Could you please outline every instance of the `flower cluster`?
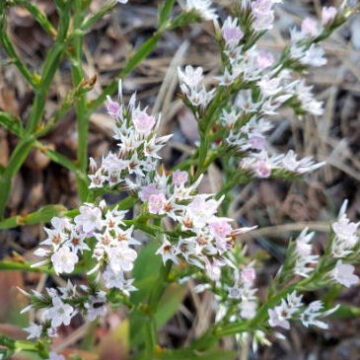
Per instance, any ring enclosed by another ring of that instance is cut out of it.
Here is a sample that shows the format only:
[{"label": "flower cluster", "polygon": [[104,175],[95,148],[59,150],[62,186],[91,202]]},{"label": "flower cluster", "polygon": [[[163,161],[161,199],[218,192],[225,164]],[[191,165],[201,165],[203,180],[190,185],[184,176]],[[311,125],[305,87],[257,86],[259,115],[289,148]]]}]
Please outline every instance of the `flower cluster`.
[{"label": "flower cluster", "polygon": [[[218,88],[206,89],[203,68],[187,66],[183,69],[178,69],[180,85],[186,102],[196,117],[205,117],[204,121],[213,110],[210,106],[221,97],[221,91],[236,94],[234,102],[224,103],[220,106],[222,113],[214,123],[216,131],[213,136],[213,146],[234,148],[238,151],[240,159],[239,168],[261,178],[266,178],[274,174],[278,176],[287,174],[300,175],[313,171],[324,165],[324,163],[315,163],[311,157],[298,160],[297,156],[292,150],[280,155],[269,152],[267,144],[267,133],[273,128],[268,118],[276,114],[280,106],[291,106],[299,114],[308,113],[320,116],[323,112],[322,103],[314,98],[311,86],[307,86],[303,80],[293,75],[307,58],[313,60],[306,65],[324,66],[323,53],[315,45],[316,37],[326,32],[340,15],[331,8],[323,8],[323,25],[314,36],[312,19],[305,20],[300,31],[292,29],[290,50],[286,48],[281,58],[277,60],[273,54],[257,48],[256,41],[252,41],[253,37],[246,36],[249,24],[241,24],[238,18],[228,17],[221,27],[215,22],[220,47],[224,57],[224,73],[217,77]],[[272,6],[279,1],[258,0],[241,5],[244,14],[251,13],[251,26],[256,30],[270,29],[274,17]],[[295,57],[294,45],[301,48],[303,52]]]},{"label": "flower cluster", "polygon": [[212,194],[196,194],[195,191],[202,177],[192,185],[188,185],[188,176],[186,172],[176,171],[170,176],[155,174],[153,178],[149,180],[147,184],[143,186],[139,194],[140,199],[146,204],[150,214],[159,215],[166,218],[173,222],[175,228],[179,227],[182,233],[175,243],[171,242],[169,238],[163,237],[163,243],[157,253],[162,256],[164,263],[169,260],[177,264],[181,258],[188,263],[204,270],[211,280],[218,281],[221,275],[221,268],[230,264],[226,254],[232,248],[235,235],[251,230],[251,228],[245,228],[234,230],[230,224],[231,219],[219,217],[215,214],[223,199],[216,200]]},{"label": "flower cluster", "polygon": [[280,305],[268,310],[269,318],[269,325],[272,327],[278,327],[287,330],[291,329],[289,320],[300,320],[305,327],[314,326],[324,329],[328,329],[328,325],[319,319],[328,316],[335,312],[338,308],[338,306],[324,312],[324,304],[320,301],[312,301],[309,305],[305,305],[302,300],[302,295],[299,295],[295,292],[290,293],[286,299],[282,299]]},{"label": "flower cluster", "polygon": [[133,178],[142,177],[157,166],[157,162],[161,158],[158,153],[164,146],[171,136],[156,137],[156,130],[160,123],[160,120],[147,113],[147,109],[141,109],[139,105],[136,105],[136,94],[133,95],[127,107],[122,104],[122,86],[120,82],[119,87],[119,99],[121,103],[115,101],[108,97],[107,104],[108,113],[115,119],[117,125],[115,129],[115,133],[114,138],[118,141],[119,151],[115,153],[110,151],[103,159],[99,167],[95,160],[91,159],[90,168],[91,173],[90,176],[91,183],[90,188],[102,188],[106,186],[111,187],[118,185],[133,187]]},{"label": "flower cluster", "polygon": [[[327,310],[321,301],[305,302],[300,292],[311,291],[333,284],[349,287],[359,282],[353,264],[360,253],[357,231],[360,223],[352,223],[346,214],[346,201],[332,229],[329,244],[320,256],[312,247],[314,233],[305,228],[295,241],[291,241],[285,261],[274,280],[264,303],[257,297],[256,278],[257,261],[246,257],[246,247],[236,242],[236,238],[257,226],[237,228],[234,220],[226,217],[226,190],[216,194],[199,193],[199,186],[209,165],[226,153],[226,164],[231,170],[226,178],[243,179],[248,183],[254,178],[297,178],[324,165],[314,161],[312,157],[299,158],[293,149],[278,155],[267,143],[269,132],[274,128],[270,118],[277,114],[280,107],[289,106],[299,115],[306,113],[321,115],[323,111],[322,103],[315,99],[311,87],[297,76],[307,65],[322,66],[327,62],[318,42],[342,22],[342,9],[323,7],[321,23],[307,17],[299,29],[291,29],[291,41],[280,57],[258,48],[257,43],[266,30],[271,29],[275,18],[274,5],[282,0],[243,0],[236,13],[228,17],[219,26],[217,14],[210,0],[186,0],[182,4],[187,16],[213,21],[222,61],[222,73],[215,78],[216,85],[211,88],[207,83],[204,68],[188,66],[177,69],[184,104],[192,111],[197,121],[201,139],[188,162],[178,164],[177,169],[166,170],[159,153],[172,136],[157,136],[161,116],[152,114],[137,103],[136,94],[132,95],[128,105],[124,104],[122,84],[119,84],[118,100],[107,97],[107,112],[115,121],[114,136],[119,150],[107,154],[98,162],[90,158],[89,170],[90,190],[89,201],[63,217],[53,217],[50,227],[44,227],[47,237],[34,253],[43,259],[33,267],[44,267],[58,275],[87,274],[87,285],[75,285],[69,280],[65,287],[46,288],[43,294],[36,291],[24,292],[30,303],[23,311],[36,310],[35,321],[26,329],[29,339],[56,336],[60,326],[69,326],[75,316],[82,316],[91,321],[106,315],[109,303],[113,301],[132,307],[131,292],[141,289],[141,282],[135,282],[133,270],[141,247],[151,239],[158,245],[156,253],[161,257],[165,274],[173,266],[174,273],[166,279],[161,278],[161,286],[170,279],[181,283],[193,278],[197,292],[208,290],[213,291],[219,332],[229,324],[231,329],[250,324],[244,332],[262,343],[267,343],[265,331],[275,328],[290,329],[290,321],[298,320],[305,326],[328,327],[321,319],[336,311],[337,307]],[[101,195],[118,190],[128,194],[130,206],[106,205]],[[149,303],[139,305],[136,310],[144,310],[147,318],[155,306]],[[137,229],[147,236],[142,243],[133,236]],[[49,360],[64,360],[62,356],[51,351]],[[156,288],[154,298],[161,297],[161,291]],[[124,5],[128,0],[117,0]],[[225,178],[224,190],[228,184]]]}]

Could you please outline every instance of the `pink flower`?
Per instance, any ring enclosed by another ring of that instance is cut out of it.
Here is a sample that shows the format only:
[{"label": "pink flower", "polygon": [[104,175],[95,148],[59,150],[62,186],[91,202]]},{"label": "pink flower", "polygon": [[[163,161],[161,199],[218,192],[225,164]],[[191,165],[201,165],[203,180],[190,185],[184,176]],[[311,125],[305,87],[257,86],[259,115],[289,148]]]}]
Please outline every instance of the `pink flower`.
[{"label": "pink flower", "polygon": [[254,170],[256,175],[261,178],[268,178],[271,174],[271,166],[269,163],[262,159],[260,159],[255,165],[255,166]]},{"label": "pink flower", "polygon": [[133,122],[137,131],[142,134],[146,136],[150,134],[155,124],[155,118],[152,116],[148,115],[145,111],[141,111],[141,112],[136,113],[133,119]]},{"label": "pink flower", "polygon": [[158,190],[155,184],[150,184],[145,186],[144,186],[141,190],[139,194],[139,198],[144,202],[148,201],[150,196],[154,194],[159,194],[160,192],[159,188]]},{"label": "pink flower", "polygon": [[311,36],[316,36],[319,34],[319,30],[317,21],[314,19],[308,17],[303,20],[301,27],[301,31],[304,35]]},{"label": "pink flower", "polygon": [[272,9],[273,4],[273,0],[257,0],[251,3],[252,12],[254,17],[253,26],[256,31],[259,31],[271,29],[273,26],[274,17],[274,13]]},{"label": "pink flower", "polygon": [[256,65],[258,69],[262,70],[267,68],[273,65],[275,60],[273,55],[270,52],[260,51],[257,57],[256,58]]},{"label": "pink flower", "polygon": [[322,12],[322,24],[325,25],[329,24],[331,22],[336,18],[337,14],[337,10],[335,7],[329,6],[331,7],[323,7]]},{"label": "pink flower", "polygon": [[255,135],[251,137],[250,137],[249,141],[248,141],[251,148],[257,150],[263,150],[265,146],[266,142],[265,138],[261,135]]},{"label": "pink flower", "polygon": [[244,35],[242,31],[237,25],[237,20],[230,17],[228,17],[223,25],[222,30],[222,35],[225,41],[226,45],[232,48],[237,46],[239,42],[243,37]]},{"label": "pink flower", "polygon": [[106,105],[109,115],[115,118],[119,118],[121,116],[121,112],[122,110],[121,106],[118,102],[114,101],[113,101],[108,95]]},{"label": "pink flower", "polygon": [[224,240],[231,233],[232,229],[232,228],[228,223],[226,220],[217,220],[215,221],[214,221],[209,224],[209,228],[211,233],[216,239],[220,240]]},{"label": "pink flower", "polygon": [[249,285],[251,286],[254,282],[256,278],[256,274],[255,269],[251,267],[246,267],[248,268],[244,268],[241,273],[241,278],[244,284]]},{"label": "pink flower", "polygon": [[149,212],[153,214],[159,214],[163,213],[164,208],[166,201],[164,194],[160,193],[158,194],[154,194],[150,195],[148,202]]},{"label": "pink flower", "polygon": [[185,184],[188,180],[188,173],[184,171],[182,171],[178,170],[174,172],[172,176],[173,184],[177,186],[181,186]]}]

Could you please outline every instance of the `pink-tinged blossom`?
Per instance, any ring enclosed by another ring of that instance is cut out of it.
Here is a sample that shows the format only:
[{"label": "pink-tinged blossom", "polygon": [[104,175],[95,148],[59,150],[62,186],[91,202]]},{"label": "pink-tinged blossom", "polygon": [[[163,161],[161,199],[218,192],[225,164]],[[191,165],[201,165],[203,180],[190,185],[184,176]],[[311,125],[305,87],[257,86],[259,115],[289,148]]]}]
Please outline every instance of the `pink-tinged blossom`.
[{"label": "pink-tinged blossom", "polygon": [[150,196],[155,194],[159,194],[160,192],[160,191],[156,186],[155,184],[150,184],[145,186],[144,186],[139,193],[139,198],[144,202],[148,201]]},{"label": "pink-tinged blossom", "polygon": [[244,34],[241,29],[238,25],[238,20],[230,17],[228,17],[224,23],[222,27],[222,35],[225,42],[228,47],[232,48],[237,46],[242,38],[243,38]]},{"label": "pink-tinged blossom", "polygon": [[185,185],[185,184],[188,180],[188,173],[184,171],[176,170],[172,175],[173,184],[177,186],[181,186]]},{"label": "pink-tinged blossom", "polygon": [[57,274],[66,273],[72,273],[74,270],[76,264],[79,260],[78,256],[72,251],[70,249],[68,246],[63,246],[59,249],[52,255],[51,260],[53,264],[54,269]]},{"label": "pink-tinged blossom", "polygon": [[260,159],[255,163],[254,167],[254,171],[257,177],[258,176],[260,178],[266,178],[270,177],[272,169],[271,165],[270,161],[269,163],[266,159]]},{"label": "pink-tinged blossom", "polygon": [[244,268],[241,272],[241,279],[244,284],[248,286],[252,286],[253,285],[256,278],[256,272],[254,268],[252,267],[246,267],[248,268]]},{"label": "pink-tinged blossom", "polygon": [[122,108],[120,104],[116,101],[113,101],[109,95],[107,98],[106,105],[107,111],[110,116],[116,119],[117,119],[121,118],[122,114]]},{"label": "pink-tinged blossom", "polygon": [[224,240],[230,235],[232,231],[232,227],[229,224],[227,220],[219,219],[220,220],[211,221],[209,224],[210,233],[218,240]]},{"label": "pink-tinged blossom", "polygon": [[74,220],[76,225],[80,227],[84,233],[91,233],[96,230],[101,230],[102,226],[103,226],[102,219],[102,214],[100,209],[99,208],[89,204],[80,207],[80,215],[76,216]]},{"label": "pink-tinged blossom", "polygon": [[334,269],[332,270],[331,275],[333,279],[342,285],[348,288],[349,288],[353,285],[354,285],[358,284],[359,280],[358,276],[353,273],[355,269],[353,265],[341,263],[343,262],[339,260],[336,265]]},{"label": "pink-tinged blossom", "polygon": [[188,210],[190,218],[194,226],[200,228],[207,224],[210,221],[217,211],[218,203],[215,199],[208,199],[209,195],[197,195],[189,205]]},{"label": "pink-tinged blossom", "polygon": [[324,25],[326,25],[330,23],[336,18],[337,14],[337,10],[335,7],[331,6],[329,7],[323,7],[321,17],[323,26]]},{"label": "pink-tinged blossom", "polygon": [[135,128],[139,133],[145,135],[143,136],[148,136],[151,132],[156,122],[154,117],[150,115],[148,115],[145,111],[141,111],[137,112],[137,110],[133,115],[133,121]]},{"label": "pink-tinged blossom", "polygon": [[258,55],[255,60],[256,67],[260,70],[264,70],[264,69],[268,68],[273,65],[275,61],[274,57],[270,52],[260,51],[259,50]]},{"label": "pink-tinged blossom", "polygon": [[280,1],[266,0],[257,0],[251,3],[252,13],[254,17],[253,24],[253,28],[257,31],[268,30],[273,27],[274,18],[274,13],[272,9],[274,3]]},{"label": "pink-tinged blossom", "polygon": [[320,31],[319,30],[318,22],[314,19],[309,17],[304,19],[301,25],[301,30],[302,34],[306,36],[310,36],[314,37],[319,35]]},{"label": "pink-tinged blossom", "polygon": [[161,214],[164,212],[164,208],[166,203],[166,199],[164,194],[160,193],[158,194],[153,194],[149,196],[148,203],[149,212],[152,214]]},{"label": "pink-tinged blossom", "polygon": [[266,144],[266,140],[264,136],[260,135],[253,135],[249,137],[248,144],[251,149],[258,150],[262,150],[264,149]]}]

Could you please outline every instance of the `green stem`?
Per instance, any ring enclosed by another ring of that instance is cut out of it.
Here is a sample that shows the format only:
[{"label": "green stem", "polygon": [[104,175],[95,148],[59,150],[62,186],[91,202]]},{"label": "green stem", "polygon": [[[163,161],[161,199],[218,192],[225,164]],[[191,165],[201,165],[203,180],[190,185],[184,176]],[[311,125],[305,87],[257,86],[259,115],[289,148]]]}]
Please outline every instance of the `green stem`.
[{"label": "green stem", "polygon": [[31,86],[35,89],[38,87],[38,81],[37,77],[33,74],[31,72],[23,62],[17,53],[7,33],[6,28],[7,24],[6,17],[6,11],[5,9],[6,1],[2,1],[0,5],[0,40],[3,47],[7,55],[15,65],[21,73]]},{"label": "green stem", "polygon": [[[73,55],[71,59],[71,69],[74,89],[75,88],[79,87],[84,78],[84,71],[82,66],[83,48],[83,33],[75,30],[80,29],[84,16],[84,10],[81,0],[74,0],[74,28],[76,34],[72,40],[73,51]],[[80,171],[84,174],[86,174],[88,161],[88,141],[89,119],[89,115],[86,109],[86,93],[81,93],[75,107],[77,119],[77,132],[78,138],[77,155],[77,159]],[[77,182],[79,197],[82,202],[86,201],[88,194],[88,181],[78,176],[76,178]]]}]

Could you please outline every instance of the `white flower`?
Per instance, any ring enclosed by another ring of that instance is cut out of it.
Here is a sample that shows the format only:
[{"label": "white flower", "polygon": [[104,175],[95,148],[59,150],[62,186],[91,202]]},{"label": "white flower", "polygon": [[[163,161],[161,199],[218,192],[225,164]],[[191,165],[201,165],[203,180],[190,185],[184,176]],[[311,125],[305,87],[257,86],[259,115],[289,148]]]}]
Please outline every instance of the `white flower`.
[{"label": "white flower", "polygon": [[295,242],[295,252],[296,258],[295,269],[295,273],[301,276],[307,277],[310,272],[313,271],[313,268],[307,265],[316,263],[319,257],[316,255],[312,255],[312,246],[310,243],[315,233],[313,232],[308,233],[309,228],[305,228],[298,237]]},{"label": "white flower", "polygon": [[210,221],[215,214],[217,210],[218,205],[222,200],[219,202],[213,199],[208,199],[210,195],[196,195],[190,204],[188,205],[187,210],[190,218],[194,226],[201,228]]},{"label": "white flower", "polygon": [[257,83],[260,88],[263,95],[266,96],[273,96],[279,93],[282,89],[281,84],[280,85],[281,80],[279,77],[271,78],[270,76],[266,75]]},{"label": "white flower", "polygon": [[336,281],[342,285],[349,288],[350,287],[357,284],[359,280],[358,276],[354,274],[354,270],[355,270],[354,266],[353,266],[349,264],[343,264],[341,260],[339,260],[336,265],[334,269],[332,270],[331,275],[335,281]]},{"label": "white flower", "polygon": [[300,63],[317,67],[321,67],[327,63],[327,59],[324,57],[325,53],[323,49],[319,46],[314,45],[313,43],[308,50],[304,53],[302,55],[299,59]]},{"label": "white flower", "polygon": [[332,246],[332,255],[337,258],[341,258],[346,256],[350,254],[352,250],[359,241],[357,234],[357,230],[360,224],[351,222],[350,221],[345,213],[347,205],[347,201],[345,201],[341,208],[338,219],[332,226],[335,236]]},{"label": "white flower", "polygon": [[90,204],[86,204],[86,205],[80,207],[80,215],[76,216],[74,220],[76,225],[82,228],[83,232],[89,234],[87,233],[91,233],[96,230],[100,230],[103,226],[102,219],[102,215],[101,210],[97,207]]},{"label": "white flower", "polygon": [[70,323],[72,318],[75,314],[74,308],[71,305],[63,303],[63,301],[58,297],[56,296],[52,298],[52,307],[46,309],[43,315],[44,319],[51,321],[51,327],[56,328],[62,325],[68,326]]},{"label": "white flower", "polygon": [[106,304],[107,300],[106,299],[106,295],[103,291],[99,291],[96,295],[97,296],[90,296],[89,301],[89,302],[85,304],[85,306],[87,310],[87,319],[90,321],[94,321],[96,318],[105,316],[107,312]]},{"label": "white flower", "polygon": [[281,305],[274,308],[275,309],[270,309],[268,310],[269,320],[269,325],[272,327],[280,327],[286,330],[290,330],[290,324],[288,320],[289,317],[288,312],[287,305],[282,303]]},{"label": "white flower", "polygon": [[137,258],[137,254],[135,250],[131,249],[125,241],[120,241],[115,247],[107,248],[107,256],[108,254],[110,268],[116,273],[132,271],[134,264],[134,262]]},{"label": "white flower", "polygon": [[281,304],[277,306],[273,309],[268,310],[269,319],[269,323],[271,327],[280,327],[284,329],[289,330],[290,329],[290,325],[289,321],[295,313],[299,312],[301,307],[303,306],[302,299],[302,295],[297,295],[296,290],[287,296],[286,300],[282,298]]},{"label": "white flower", "polygon": [[178,260],[176,255],[177,251],[176,252],[177,249],[167,240],[165,236],[164,236],[162,245],[161,246],[156,252],[156,255],[161,255],[164,265],[165,265],[168,260],[172,261],[174,263],[178,263]]},{"label": "white flower", "polygon": [[295,173],[302,174],[313,171],[325,165],[324,161],[320,163],[315,163],[311,157],[306,157],[297,161],[297,154],[293,150],[289,150],[287,154],[278,156],[274,158],[274,164],[279,167],[288,171],[290,171]]},{"label": "white flower", "polygon": [[39,325],[33,322],[32,322],[29,327],[25,328],[24,330],[29,334],[27,338],[28,339],[36,339],[41,337],[43,329],[42,325]]},{"label": "white flower", "polygon": [[193,66],[187,65],[184,70],[183,72],[179,66],[178,71],[178,75],[180,82],[181,82],[192,88],[196,88],[202,83],[204,79],[203,72],[203,68],[201,67],[194,68],[192,67]]},{"label": "white flower", "polygon": [[323,307],[323,303],[320,301],[312,301],[308,306],[300,315],[300,320],[305,327],[314,326],[316,326],[323,329],[327,329],[328,325],[324,322],[319,320],[318,318],[321,317],[325,317],[333,313],[337,310],[339,306],[334,307],[334,308],[327,311],[322,311]]},{"label": "white flower", "polygon": [[251,319],[255,317],[256,313],[257,305],[255,301],[250,301],[246,300],[241,302],[241,311],[240,316],[245,319]]},{"label": "white flower", "polygon": [[72,273],[74,270],[76,264],[79,260],[78,256],[72,251],[70,249],[68,246],[63,246],[59,249],[52,255],[51,260],[53,264],[55,272],[58,274],[65,273]]},{"label": "white flower", "polygon": [[103,277],[105,285],[108,289],[116,288],[124,292],[125,294],[129,296],[129,293],[137,290],[132,284],[134,280],[135,279],[125,279],[124,274],[122,273],[116,273],[112,271],[110,267],[107,267],[103,274]]},{"label": "white flower", "polygon": [[212,3],[210,0],[186,0],[185,10],[188,11],[196,11],[199,17],[200,16],[202,19],[207,20],[216,20],[217,18],[216,10],[212,8],[211,9]]},{"label": "white flower", "polygon": [[330,23],[336,18],[337,14],[337,10],[335,7],[331,6],[329,7],[323,7],[322,12],[322,17],[321,15],[323,25],[326,25]]},{"label": "white flower", "polygon": [[336,235],[340,240],[344,241],[351,247],[355,246],[358,241],[357,230],[359,226],[359,223],[356,223],[350,222],[345,213],[345,215],[341,216],[338,221],[333,224],[332,227]]}]

